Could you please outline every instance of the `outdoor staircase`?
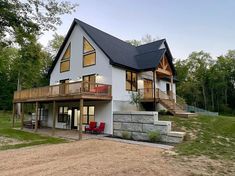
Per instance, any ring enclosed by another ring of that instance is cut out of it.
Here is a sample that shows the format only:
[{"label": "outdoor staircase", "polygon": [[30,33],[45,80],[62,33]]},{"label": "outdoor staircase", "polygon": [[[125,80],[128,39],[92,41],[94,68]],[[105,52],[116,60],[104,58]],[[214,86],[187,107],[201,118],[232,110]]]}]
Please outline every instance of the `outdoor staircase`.
[{"label": "outdoor staircase", "polygon": [[191,113],[186,111],[186,107],[187,105],[184,99],[174,94],[172,93],[174,92],[170,92],[170,94],[168,94],[160,90],[159,89],[158,95],[159,93],[159,103],[167,109],[172,115],[176,116],[189,118],[190,117],[194,117],[198,115],[195,113]]},{"label": "outdoor staircase", "polygon": [[195,113],[186,112],[182,106],[174,102],[176,101],[169,99],[159,99],[159,103],[166,108],[169,112],[175,116],[184,117],[188,118],[190,117],[194,117],[198,115]]}]

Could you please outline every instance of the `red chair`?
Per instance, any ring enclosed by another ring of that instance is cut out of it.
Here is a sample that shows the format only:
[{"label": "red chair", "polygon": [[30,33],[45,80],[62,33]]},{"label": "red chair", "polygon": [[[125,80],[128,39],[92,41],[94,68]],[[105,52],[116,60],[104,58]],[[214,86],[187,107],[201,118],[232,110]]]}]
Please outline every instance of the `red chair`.
[{"label": "red chair", "polygon": [[104,121],[103,123],[102,121],[99,126],[99,127],[94,128],[92,131],[93,132],[98,133],[96,134],[100,133],[98,134],[103,133],[104,133],[105,125]]},{"label": "red chair", "polygon": [[90,122],[88,127],[85,127],[85,132],[90,131],[88,132],[92,132],[95,127],[96,129],[97,122],[91,122],[93,121]]}]

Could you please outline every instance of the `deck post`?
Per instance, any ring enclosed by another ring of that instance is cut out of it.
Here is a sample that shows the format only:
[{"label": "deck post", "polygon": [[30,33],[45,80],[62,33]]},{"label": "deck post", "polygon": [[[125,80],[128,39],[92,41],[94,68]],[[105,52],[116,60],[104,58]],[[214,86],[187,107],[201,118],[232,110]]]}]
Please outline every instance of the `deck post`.
[{"label": "deck post", "polygon": [[37,132],[38,126],[38,115],[39,117],[38,108],[38,104],[40,103],[36,102],[36,104],[35,111],[36,109],[35,113],[36,117],[35,115],[35,130],[33,131]]},{"label": "deck post", "polygon": [[53,136],[55,134],[55,130],[56,116],[56,101],[53,101],[53,121],[52,134]]},{"label": "deck post", "polygon": [[15,103],[13,103],[12,114],[12,126],[14,129],[15,125]]},{"label": "deck post", "polygon": [[80,102],[80,114],[79,125],[76,126],[78,126],[79,134],[79,140],[82,140],[82,126],[83,112],[83,105],[84,101],[81,97]]},{"label": "deck post", "polygon": [[153,94],[154,98],[153,96],[154,100],[154,111],[156,111],[156,70],[153,70],[153,88],[154,86]]},{"label": "deck post", "polygon": [[171,97],[170,97],[173,103],[173,110],[175,110],[175,102],[173,92],[173,76],[172,74],[170,78],[171,80]]},{"label": "deck post", "polygon": [[24,122],[24,103],[21,103],[21,130],[23,130]]},{"label": "deck post", "polygon": [[171,98],[173,101],[173,76],[172,74],[170,78],[171,80]]}]

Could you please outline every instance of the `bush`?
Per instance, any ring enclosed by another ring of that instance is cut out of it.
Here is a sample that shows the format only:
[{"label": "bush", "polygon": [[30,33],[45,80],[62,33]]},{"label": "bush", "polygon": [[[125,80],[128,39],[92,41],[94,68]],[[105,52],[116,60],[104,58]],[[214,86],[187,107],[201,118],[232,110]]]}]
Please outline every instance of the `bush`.
[{"label": "bush", "polygon": [[160,132],[158,131],[152,131],[148,132],[148,137],[151,142],[156,142],[160,141]]},{"label": "bush", "polygon": [[167,115],[167,111],[165,110],[161,110],[157,113],[159,113],[159,115]]},{"label": "bush", "polygon": [[125,131],[123,132],[122,133],[122,138],[125,139],[131,139],[131,136],[129,132]]}]

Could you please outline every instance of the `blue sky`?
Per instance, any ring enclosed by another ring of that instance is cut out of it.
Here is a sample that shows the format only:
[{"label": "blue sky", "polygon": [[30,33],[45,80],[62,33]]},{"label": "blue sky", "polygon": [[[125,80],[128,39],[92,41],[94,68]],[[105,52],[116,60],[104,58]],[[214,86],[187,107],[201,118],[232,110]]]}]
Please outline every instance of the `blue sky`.
[{"label": "blue sky", "polygon": [[[193,51],[198,51],[203,50],[208,52],[214,57],[221,55],[226,53],[228,49],[235,49],[235,0],[77,0],[70,0],[73,2],[78,2],[79,6],[76,12],[70,15],[66,15],[62,16],[63,25],[58,26],[57,33],[64,35],[66,34],[74,18],[77,18],[108,33],[117,37],[123,40],[134,39],[141,39],[142,36],[149,34],[156,38],[166,38],[172,53],[175,58],[182,59],[186,58]],[[52,37],[53,32],[47,32],[42,36],[40,37],[40,41],[44,46]]]}]

